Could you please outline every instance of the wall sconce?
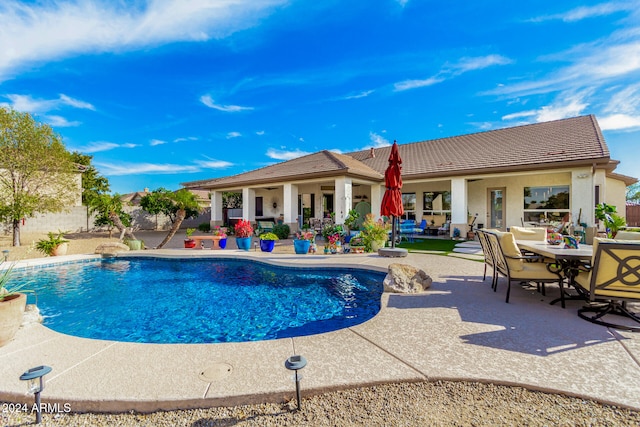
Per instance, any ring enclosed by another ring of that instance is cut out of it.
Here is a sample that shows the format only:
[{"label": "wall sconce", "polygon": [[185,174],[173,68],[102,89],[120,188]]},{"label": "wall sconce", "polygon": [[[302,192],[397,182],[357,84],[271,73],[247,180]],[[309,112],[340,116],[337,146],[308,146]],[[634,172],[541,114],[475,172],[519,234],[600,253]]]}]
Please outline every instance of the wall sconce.
[{"label": "wall sconce", "polygon": [[52,371],[52,368],[48,366],[43,365],[33,368],[32,368],[25,372],[20,376],[20,380],[27,381],[28,392],[33,393],[35,397],[36,413],[36,424],[40,424],[42,420],[41,401],[40,394],[44,389],[45,383],[44,376]]},{"label": "wall sconce", "polygon": [[582,174],[578,174],[576,177],[576,178],[581,179],[585,179],[589,177],[590,175],[591,174],[583,173]]},{"label": "wall sconce", "polygon": [[306,358],[300,355],[294,355],[285,360],[285,365],[286,369],[295,371],[294,380],[296,384],[296,388],[297,408],[299,411],[301,408],[300,382],[302,376],[298,374],[298,370],[302,369],[306,366],[307,362]]},{"label": "wall sconce", "polygon": [[2,251],[4,257],[4,261],[8,261],[8,259],[10,251],[7,249],[6,249]]},{"label": "wall sconce", "polygon": [[273,209],[276,209],[277,207],[277,202],[273,202]]}]

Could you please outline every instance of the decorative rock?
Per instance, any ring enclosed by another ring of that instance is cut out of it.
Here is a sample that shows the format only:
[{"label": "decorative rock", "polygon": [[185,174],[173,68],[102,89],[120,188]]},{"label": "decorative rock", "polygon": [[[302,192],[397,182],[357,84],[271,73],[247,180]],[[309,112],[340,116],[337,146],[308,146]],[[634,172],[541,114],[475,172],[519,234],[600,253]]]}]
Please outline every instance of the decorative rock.
[{"label": "decorative rock", "polygon": [[389,265],[388,269],[388,273],[384,280],[384,292],[405,293],[414,293],[423,292],[431,286],[432,282],[432,278],[423,271],[410,265],[395,263]]},{"label": "decorative rock", "polygon": [[119,252],[128,251],[131,249],[127,245],[117,242],[110,242],[108,243],[104,243],[99,245],[95,250],[95,254],[112,255]]}]

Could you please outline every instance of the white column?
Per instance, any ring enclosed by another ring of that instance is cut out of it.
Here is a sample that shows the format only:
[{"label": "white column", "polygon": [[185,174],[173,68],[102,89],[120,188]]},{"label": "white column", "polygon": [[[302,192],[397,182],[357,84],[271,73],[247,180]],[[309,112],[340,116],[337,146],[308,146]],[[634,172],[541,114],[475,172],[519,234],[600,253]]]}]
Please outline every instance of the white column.
[{"label": "white column", "polygon": [[460,237],[466,237],[468,216],[467,193],[467,181],[463,178],[456,178],[451,180],[451,223],[450,232],[452,237],[455,228],[460,229]]},{"label": "white column", "polygon": [[580,222],[585,223],[589,226],[593,226],[595,217],[595,205],[594,182],[594,178],[591,172],[591,168],[584,168],[586,169],[574,170],[571,173],[571,199],[570,203],[572,215],[572,220],[575,225],[578,225],[578,217],[580,217]]},{"label": "white column", "polygon": [[371,197],[370,201],[371,205],[371,212],[375,220],[381,216],[381,204],[385,188],[383,185],[373,184],[370,189],[371,191]]},{"label": "white column", "polygon": [[211,213],[211,220],[210,222],[212,227],[218,225],[223,225],[223,213],[222,192],[217,191],[213,191],[210,193],[211,197],[210,201]]},{"label": "white column", "polygon": [[334,198],[335,224],[343,224],[346,217],[351,209],[352,203],[352,179],[348,177],[341,177],[334,180],[335,189]]},{"label": "white column", "polygon": [[297,208],[298,206],[298,194],[299,194],[297,185],[286,183],[283,189],[284,193],[283,198],[284,223],[288,225],[292,232],[298,230],[297,222],[298,212]]},{"label": "white column", "polygon": [[248,220],[251,222],[255,222],[255,190],[246,187],[242,189],[243,205],[243,219]]}]

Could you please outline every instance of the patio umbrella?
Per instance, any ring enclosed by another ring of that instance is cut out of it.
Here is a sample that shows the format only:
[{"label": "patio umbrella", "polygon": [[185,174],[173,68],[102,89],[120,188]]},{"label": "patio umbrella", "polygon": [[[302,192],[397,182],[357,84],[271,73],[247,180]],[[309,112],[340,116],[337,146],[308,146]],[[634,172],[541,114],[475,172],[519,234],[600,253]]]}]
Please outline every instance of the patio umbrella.
[{"label": "patio umbrella", "polygon": [[381,215],[392,217],[392,248],[395,248],[396,229],[395,224],[396,217],[400,216],[404,213],[403,206],[401,188],[402,188],[401,167],[402,161],[400,157],[396,141],[394,141],[389,158],[389,164],[385,172],[385,185],[386,189],[382,199],[381,210]]}]

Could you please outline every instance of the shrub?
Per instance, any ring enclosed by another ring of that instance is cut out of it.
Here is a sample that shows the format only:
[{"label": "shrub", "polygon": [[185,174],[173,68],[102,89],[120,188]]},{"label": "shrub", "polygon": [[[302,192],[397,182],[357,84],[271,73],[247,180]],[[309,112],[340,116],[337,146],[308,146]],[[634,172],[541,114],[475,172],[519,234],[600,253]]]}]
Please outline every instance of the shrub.
[{"label": "shrub", "polygon": [[209,222],[206,222],[199,224],[197,227],[199,231],[204,232],[209,232],[211,229],[210,223]]},{"label": "shrub", "polygon": [[276,224],[273,228],[272,232],[277,235],[279,239],[288,239],[290,232],[290,228],[288,225],[284,224]]},{"label": "shrub", "polygon": [[234,226],[235,236],[238,237],[242,238],[251,237],[252,235],[254,230],[251,224],[248,220],[241,220]]},{"label": "shrub", "polygon": [[279,240],[278,236],[274,233],[270,232],[268,232],[260,235],[259,238],[261,240]]}]

